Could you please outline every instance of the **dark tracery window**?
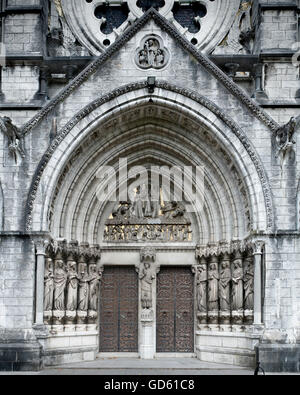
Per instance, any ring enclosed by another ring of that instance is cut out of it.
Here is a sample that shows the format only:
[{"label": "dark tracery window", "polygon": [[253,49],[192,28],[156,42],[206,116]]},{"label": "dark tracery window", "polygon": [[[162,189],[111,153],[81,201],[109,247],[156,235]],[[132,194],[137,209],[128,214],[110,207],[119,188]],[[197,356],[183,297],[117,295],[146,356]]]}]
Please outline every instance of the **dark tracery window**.
[{"label": "dark tracery window", "polygon": [[138,0],[136,4],[140,9],[141,7],[144,12],[146,11],[152,7],[158,10],[158,9],[163,7],[165,5],[165,1],[161,0]]}]

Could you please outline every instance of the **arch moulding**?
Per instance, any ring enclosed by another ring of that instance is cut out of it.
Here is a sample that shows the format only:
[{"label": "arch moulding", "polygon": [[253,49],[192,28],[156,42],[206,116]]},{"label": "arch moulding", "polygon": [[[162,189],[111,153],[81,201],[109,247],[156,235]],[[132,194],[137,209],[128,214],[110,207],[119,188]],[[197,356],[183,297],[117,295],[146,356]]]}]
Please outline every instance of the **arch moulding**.
[{"label": "arch moulding", "polygon": [[[121,111],[134,108],[137,104],[149,103],[150,97],[154,103],[164,102],[181,113],[187,113],[195,120],[205,125],[209,130],[213,131],[240,164],[242,162],[239,151],[243,151],[247,166],[243,163],[244,170],[242,176],[248,182],[247,189],[251,183],[253,196],[253,184],[258,192],[262,194],[264,202],[264,223],[263,230],[272,231],[274,227],[274,216],[271,191],[267,177],[262,163],[252,144],[244,132],[233,119],[211,101],[191,90],[178,87],[163,81],[156,81],[154,94],[149,95],[147,81],[142,81],[120,87],[102,96],[89,104],[76,114],[58,133],[56,137],[46,151],[37,168],[33,179],[26,204],[25,221],[26,231],[47,231],[47,212],[51,201],[51,197],[59,177],[60,173],[68,161],[72,153],[85,138],[102,123],[117,115]],[[224,131],[232,132],[234,139],[230,138]]]}]

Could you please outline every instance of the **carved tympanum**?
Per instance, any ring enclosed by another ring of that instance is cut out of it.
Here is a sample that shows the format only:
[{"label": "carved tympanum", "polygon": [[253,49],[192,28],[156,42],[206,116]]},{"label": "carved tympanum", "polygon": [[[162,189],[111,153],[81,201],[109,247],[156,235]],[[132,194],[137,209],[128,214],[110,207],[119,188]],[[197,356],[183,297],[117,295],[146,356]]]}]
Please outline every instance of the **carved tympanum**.
[{"label": "carved tympanum", "polygon": [[106,225],[103,236],[105,242],[148,242],[152,241],[169,242],[188,242],[192,240],[191,221],[187,218],[185,206],[182,202],[166,202],[162,205],[159,200],[151,200],[145,188],[142,187],[137,189],[132,202],[121,202],[116,204],[112,212],[112,218],[108,219],[105,224]]}]

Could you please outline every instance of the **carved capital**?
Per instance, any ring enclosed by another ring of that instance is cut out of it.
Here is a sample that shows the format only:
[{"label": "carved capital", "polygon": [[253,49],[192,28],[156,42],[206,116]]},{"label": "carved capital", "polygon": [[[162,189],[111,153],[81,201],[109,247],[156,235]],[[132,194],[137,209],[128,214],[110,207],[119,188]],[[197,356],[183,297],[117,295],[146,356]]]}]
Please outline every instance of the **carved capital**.
[{"label": "carved capital", "polygon": [[225,255],[226,254],[228,255],[230,252],[230,244],[225,240],[223,240],[219,242],[218,250],[219,254]]},{"label": "carved capital", "polygon": [[253,245],[253,255],[262,255],[264,246],[265,246],[265,242],[261,240],[258,240],[254,241],[252,245]]},{"label": "carved capital", "polygon": [[206,245],[198,245],[197,244],[196,249],[195,255],[196,259],[200,260],[203,257],[207,257],[208,255],[208,249]]}]

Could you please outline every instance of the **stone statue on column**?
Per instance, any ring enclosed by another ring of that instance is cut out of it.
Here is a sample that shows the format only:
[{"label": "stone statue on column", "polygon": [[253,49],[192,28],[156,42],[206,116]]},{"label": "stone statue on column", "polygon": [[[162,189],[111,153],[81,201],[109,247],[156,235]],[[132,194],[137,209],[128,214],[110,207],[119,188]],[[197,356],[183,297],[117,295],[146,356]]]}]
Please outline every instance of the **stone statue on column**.
[{"label": "stone statue on column", "polygon": [[[206,324],[207,322],[207,267],[206,263],[204,263],[203,264],[203,259],[201,259],[201,265],[197,266],[196,284],[197,290],[197,304],[198,314],[197,312],[198,320],[199,324]],[[204,262],[205,262],[205,258],[204,257]]]},{"label": "stone statue on column", "polygon": [[54,291],[54,280],[53,267],[53,263],[51,258],[47,258],[46,260],[46,264],[44,278],[44,322],[46,325],[50,325],[51,323],[53,307]]},{"label": "stone statue on column", "polygon": [[77,306],[78,290],[78,285],[79,277],[77,271],[77,265],[75,261],[69,261],[68,280],[67,292],[66,317],[66,323],[70,325],[75,324]]},{"label": "stone statue on column", "polygon": [[102,276],[102,270],[97,271],[97,265],[92,263],[89,267],[89,297],[88,318],[88,323],[91,324],[95,324],[98,316],[99,291],[99,286]]},{"label": "stone statue on column", "polygon": [[78,306],[78,310],[85,311],[87,311],[88,307],[89,289],[89,277],[87,271],[87,265],[85,264],[81,264],[81,271],[79,277],[79,295]]},{"label": "stone statue on column", "polygon": [[245,262],[244,275],[244,308],[245,322],[251,324],[253,321],[254,298],[254,265],[253,256],[252,258],[251,256],[246,258]]},{"label": "stone statue on column", "polygon": [[218,268],[217,257],[213,257],[211,262],[209,266],[208,277],[208,310],[209,322],[212,324],[218,324],[219,297],[219,275]]},{"label": "stone statue on column", "polygon": [[53,314],[54,318],[54,323],[57,325],[62,325],[62,322],[65,315],[65,291],[67,280],[67,274],[64,268],[64,264],[63,260],[59,259],[55,261],[54,285],[54,310]]},{"label": "stone statue on column", "polygon": [[243,303],[244,299],[243,292],[243,272],[242,257],[241,252],[237,251],[233,262],[232,279],[232,311],[233,323],[238,324],[242,324],[243,320]]},{"label": "stone statue on column", "polygon": [[141,265],[139,269],[139,278],[141,282],[141,298],[142,308],[145,309],[151,309],[152,307],[152,288],[153,280],[154,280],[156,276],[152,266],[151,267],[151,262],[147,261],[146,261],[141,264]]},{"label": "stone statue on column", "polygon": [[140,295],[142,311],[142,317],[143,321],[153,321],[153,292],[153,283],[156,278],[157,270],[157,266],[155,266],[156,252],[153,248],[149,247],[141,248],[140,254],[140,258],[141,262],[137,269],[138,274],[140,282]]},{"label": "stone statue on column", "polygon": [[220,305],[220,309],[221,323],[224,324],[230,324],[230,290],[231,278],[230,261],[226,260],[222,260],[221,264],[220,277],[219,285]]},{"label": "stone statue on column", "polygon": [[76,262],[71,262],[68,273],[68,280],[67,301],[67,310],[71,311],[75,311],[77,308],[77,303],[78,283],[79,278],[76,267]]}]

